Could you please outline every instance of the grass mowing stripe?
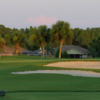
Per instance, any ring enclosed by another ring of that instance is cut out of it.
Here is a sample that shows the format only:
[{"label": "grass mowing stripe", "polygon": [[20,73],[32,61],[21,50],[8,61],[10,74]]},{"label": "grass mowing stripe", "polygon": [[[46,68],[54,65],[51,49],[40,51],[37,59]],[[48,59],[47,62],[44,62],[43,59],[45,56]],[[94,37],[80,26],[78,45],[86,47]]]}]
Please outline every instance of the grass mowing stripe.
[{"label": "grass mowing stripe", "polygon": [[[79,93],[73,92],[32,92],[34,93],[30,92],[25,92],[27,93],[23,92],[25,93],[7,93],[7,100],[99,100],[100,98],[100,93],[94,92],[93,93],[89,92],[77,92]],[[0,97],[0,100],[4,100],[4,97]]]},{"label": "grass mowing stripe", "polygon": [[68,75],[52,74],[29,74],[27,75],[1,75],[0,78],[0,89],[4,89],[8,92],[13,91],[36,91],[34,92],[39,91],[46,91],[44,92],[49,91],[50,93],[50,91],[54,92],[54,91],[58,92],[57,91],[63,92],[63,91],[67,92],[72,91],[70,92],[75,91],[73,92],[78,91],[90,91],[95,92],[95,91],[97,92],[98,91],[99,93],[100,89],[100,83],[99,85],[100,81],[100,78],[96,78],[80,77],[76,77]]},{"label": "grass mowing stripe", "polygon": [[84,92],[82,93],[87,92],[92,92],[90,93],[94,92],[98,92],[97,93],[99,92],[100,94],[100,91],[60,91],[62,90],[56,91],[57,90],[45,91],[46,90],[42,91],[44,90],[40,90],[38,91],[7,91],[7,93],[20,93],[24,92],[22,93],[27,92],[74,92],[78,93],[79,92]]}]

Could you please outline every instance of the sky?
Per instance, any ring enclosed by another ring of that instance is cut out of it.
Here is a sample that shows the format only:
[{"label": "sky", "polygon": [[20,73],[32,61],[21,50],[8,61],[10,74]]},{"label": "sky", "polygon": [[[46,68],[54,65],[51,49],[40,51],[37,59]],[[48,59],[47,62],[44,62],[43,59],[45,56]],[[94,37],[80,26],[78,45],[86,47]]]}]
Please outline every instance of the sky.
[{"label": "sky", "polygon": [[0,24],[2,24],[6,26],[7,27],[14,28],[14,27],[19,29],[22,28],[28,28],[31,26],[47,25],[49,27],[50,27],[58,21],[60,21],[58,20],[64,21],[69,23],[71,28],[77,28],[77,27],[85,29],[88,27],[92,28],[93,27],[100,27],[100,0],[0,0]]}]

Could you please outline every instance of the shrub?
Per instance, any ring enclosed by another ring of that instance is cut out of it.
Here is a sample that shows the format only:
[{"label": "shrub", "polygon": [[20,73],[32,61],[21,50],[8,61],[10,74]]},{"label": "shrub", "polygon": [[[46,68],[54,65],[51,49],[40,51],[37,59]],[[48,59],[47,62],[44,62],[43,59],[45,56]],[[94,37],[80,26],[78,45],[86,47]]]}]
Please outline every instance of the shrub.
[{"label": "shrub", "polygon": [[55,57],[58,58],[59,54],[59,47],[55,54]]},{"label": "shrub", "polygon": [[[55,57],[58,58],[59,56],[59,47],[58,50],[56,52]],[[63,55],[63,54],[61,51],[61,59]]]},{"label": "shrub", "polygon": [[67,52],[65,50],[62,54],[62,58],[68,58],[69,57]]}]

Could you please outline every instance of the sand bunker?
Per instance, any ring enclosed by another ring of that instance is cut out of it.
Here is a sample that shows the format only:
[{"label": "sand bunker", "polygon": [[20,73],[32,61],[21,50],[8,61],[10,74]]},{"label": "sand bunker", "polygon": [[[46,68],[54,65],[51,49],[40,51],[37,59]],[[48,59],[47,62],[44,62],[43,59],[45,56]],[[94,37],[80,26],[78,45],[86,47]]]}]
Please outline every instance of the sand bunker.
[{"label": "sand bunker", "polygon": [[49,73],[54,74],[66,74],[74,76],[78,76],[87,77],[100,77],[100,73],[98,73],[90,71],[86,71],[74,70],[39,70],[35,71],[31,71],[19,72],[12,72],[12,74],[30,74],[34,73],[35,74],[40,73],[45,74]]},{"label": "sand bunker", "polygon": [[[33,74],[41,73],[45,74],[49,73],[54,74],[66,74],[74,76],[90,77],[100,77],[100,73],[93,72],[91,71],[87,71],[73,70],[38,70],[36,71],[32,71],[18,72],[12,72],[12,74],[30,74],[35,73]],[[56,67],[69,68],[78,68],[93,69],[100,69],[100,62],[99,61],[95,62],[89,61],[68,61],[70,62],[66,61],[68,62],[61,62],[53,63],[45,65],[46,66]]]},{"label": "sand bunker", "polygon": [[48,66],[55,67],[70,68],[78,68],[91,69],[100,69],[100,62],[99,61],[95,62],[96,61],[68,61],[70,62],[66,61],[68,62],[63,62],[51,63],[44,66]]}]

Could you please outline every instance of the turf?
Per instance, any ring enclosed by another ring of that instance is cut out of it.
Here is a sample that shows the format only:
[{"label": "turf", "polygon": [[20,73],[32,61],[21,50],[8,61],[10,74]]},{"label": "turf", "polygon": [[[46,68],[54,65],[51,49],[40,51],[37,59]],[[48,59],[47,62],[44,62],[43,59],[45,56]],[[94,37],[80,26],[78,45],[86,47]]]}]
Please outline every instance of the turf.
[{"label": "turf", "polygon": [[89,71],[100,72],[100,69],[84,69],[80,68],[82,69],[78,68],[65,68],[49,67],[43,66],[43,65],[54,62],[69,61],[100,61],[100,60],[99,58],[95,59],[66,59],[50,58],[42,58],[42,59],[41,61],[41,57],[29,56],[13,56],[9,57],[9,56],[7,57],[0,57],[0,74],[5,73],[5,74],[9,73],[9,74],[14,71],[14,72],[18,71],[22,71],[35,70],[49,70],[47,69],[51,70],[55,70],[54,69],[58,70],[63,69],[68,70],[66,69],[71,70],[85,70]]},{"label": "turf", "polygon": [[[81,60],[83,59],[66,59],[48,58],[42,58],[42,60],[41,61],[41,57],[27,56],[13,56],[9,57],[1,57],[0,60],[0,90],[4,89],[5,90],[7,91],[7,100],[47,100],[88,100],[98,100],[100,97],[100,78],[79,77],[72,76],[70,75],[52,74],[29,74],[21,75],[11,74],[11,72],[18,71],[37,70],[43,70],[48,69],[52,70],[54,69],[58,70],[63,69],[67,70],[64,68],[60,68],[48,67],[42,66],[44,65],[52,62],[65,61],[72,61],[76,60],[76,61]],[[98,58],[96,59],[84,59],[82,60],[89,61],[100,61],[100,59]],[[95,71],[100,72],[100,70],[96,70],[90,69],[93,71]],[[5,98],[1,97],[0,96],[0,100],[2,100]],[[90,70],[88,69],[83,69],[86,70]],[[78,70],[80,69],[76,69],[74,70]],[[81,70],[83,70],[82,68]]]},{"label": "turf", "polygon": [[96,78],[80,77],[76,77],[68,75],[52,74],[30,74],[26,75],[1,75],[0,78],[0,89],[4,89],[8,92],[28,92],[26,91],[31,92],[41,92],[39,91],[44,92],[89,92],[93,91],[91,92],[96,92],[100,91],[100,83],[99,85],[100,81],[100,78]]},{"label": "turf", "polygon": [[[100,93],[96,92],[22,92],[20,93],[7,93],[7,100],[99,100],[100,98]],[[4,97],[0,97],[0,100],[4,100]]]}]

